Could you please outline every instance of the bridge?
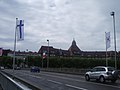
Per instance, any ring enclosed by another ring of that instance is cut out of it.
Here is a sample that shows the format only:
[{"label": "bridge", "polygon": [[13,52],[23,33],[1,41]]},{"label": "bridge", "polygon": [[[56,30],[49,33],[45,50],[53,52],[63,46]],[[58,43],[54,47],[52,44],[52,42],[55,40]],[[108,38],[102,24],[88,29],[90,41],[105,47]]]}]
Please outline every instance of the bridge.
[{"label": "bridge", "polygon": [[[101,90],[102,87],[102,90],[119,90],[120,88],[120,80],[116,80],[118,81],[114,84],[110,82],[109,81],[103,84],[95,81],[94,80],[89,82],[85,81],[84,76],[83,77],[84,70],[79,71],[79,73],[70,73],[69,74],[67,69],[64,70],[63,71],[67,70],[66,71],[66,74],[65,72],[60,73],[60,71],[56,69],[56,72],[54,70],[54,73],[52,68],[51,72],[52,71],[51,73],[49,68],[49,72],[46,72],[46,69],[43,70],[39,73],[30,72],[30,70],[29,69],[19,70],[15,70],[14,79],[13,78],[13,73],[12,69],[4,69],[0,74],[0,83],[3,89],[4,90],[97,90]],[[75,72],[74,69],[73,72]],[[56,73],[58,71],[59,73]],[[72,72],[72,70],[70,71]]]}]

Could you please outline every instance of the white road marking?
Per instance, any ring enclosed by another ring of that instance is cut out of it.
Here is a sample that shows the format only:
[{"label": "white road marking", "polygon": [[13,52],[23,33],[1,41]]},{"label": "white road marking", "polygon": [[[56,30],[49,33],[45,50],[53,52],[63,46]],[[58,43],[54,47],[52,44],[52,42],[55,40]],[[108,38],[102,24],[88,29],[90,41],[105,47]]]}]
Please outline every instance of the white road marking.
[{"label": "white road marking", "polygon": [[75,86],[69,84],[65,84],[66,86],[77,89],[82,90],[89,90],[87,89]]},{"label": "white road marking", "polygon": [[58,84],[63,84],[60,82],[55,81],[53,80],[49,80],[48,78],[48,81]]},{"label": "white road marking", "polygon": [[[69,84],[65,84],[66,86],[77,89],[82,90],[89,90],[87,89],[75,86]],[[63,83],[52,80],[47,80],[49,81],[56,84],[61,84]]]}]

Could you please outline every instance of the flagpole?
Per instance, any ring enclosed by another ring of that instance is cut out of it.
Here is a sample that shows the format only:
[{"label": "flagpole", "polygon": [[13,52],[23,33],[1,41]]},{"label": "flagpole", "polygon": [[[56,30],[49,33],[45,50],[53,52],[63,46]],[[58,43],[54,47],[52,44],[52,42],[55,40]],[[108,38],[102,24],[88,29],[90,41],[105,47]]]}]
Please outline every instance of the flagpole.
[{"label": "flagpole", "polygon": [[13,63],[13,80],[14,78],[14,73],[15,61],[15,57],[16,45],[16,36],[17,24],[18,18],[16,18],[16,22],[15,31],[15,35],[14,46],[14,50]]},{"label": "flagpole", "polygon": [[107,55],[107,48],[106,50],[106,66],[108,66],[108,62]]},{"label": "flagpole", "polygon": [[47,62],[47,69],[49,66],[49,53],[50,55],[49,50],[49,40],[47,40],[48,44],[48,51]]},{"label": "flagpole", "polygon": [[115,24],[115,12],[111,12],[111,16],[113,16],[113,21],[114,33],[114,41],[115,53],[115,69],[117,69],[117,65],[116,56],[116,37]]}]

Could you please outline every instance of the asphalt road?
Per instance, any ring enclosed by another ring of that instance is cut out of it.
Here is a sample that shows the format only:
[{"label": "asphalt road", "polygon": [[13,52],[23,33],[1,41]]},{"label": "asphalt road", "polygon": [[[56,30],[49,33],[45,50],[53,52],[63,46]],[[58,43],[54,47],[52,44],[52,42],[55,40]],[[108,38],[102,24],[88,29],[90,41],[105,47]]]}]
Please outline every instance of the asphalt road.
[{"label": "asphalt road", "polygon": [[[103,84],[95,81],[96,80],[88,81],[90,82],[86,81],[85,82],[84,76],[77,75],[65,74],[59,73],[47,72],[33,73],[33,72],[31,73],[30,71],[20,70],[15,70],[15,76],[17,76],[27,81],[28,82],[33,84],[34,85],[38,86],[40,89],[45,90],[120,90],[120,82],[119,80],[115,83],[114,84],[110,82],[109,81]],[[9,73],[13,73],[12,70],[5,70],[5,72]]]}]

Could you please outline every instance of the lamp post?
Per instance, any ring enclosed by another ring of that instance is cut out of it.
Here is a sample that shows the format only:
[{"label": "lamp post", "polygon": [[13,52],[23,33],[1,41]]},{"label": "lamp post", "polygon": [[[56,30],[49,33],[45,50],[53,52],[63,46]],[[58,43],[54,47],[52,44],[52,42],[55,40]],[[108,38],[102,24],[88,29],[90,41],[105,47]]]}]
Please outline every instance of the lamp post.
[{"label": "lamp post", "polygon": [[116,56],[116,37],[115,24],[115,12],[112,12],[110,13],[113,18],[113,22],[114,32],[114,41],[115,53],[115,69],[117,69],[117,65]]},{"label": "lamp post", "polygon": [[48,50],[47,61],[47,69],[49,66],[49,40],[47,40],[48,44]]}]

